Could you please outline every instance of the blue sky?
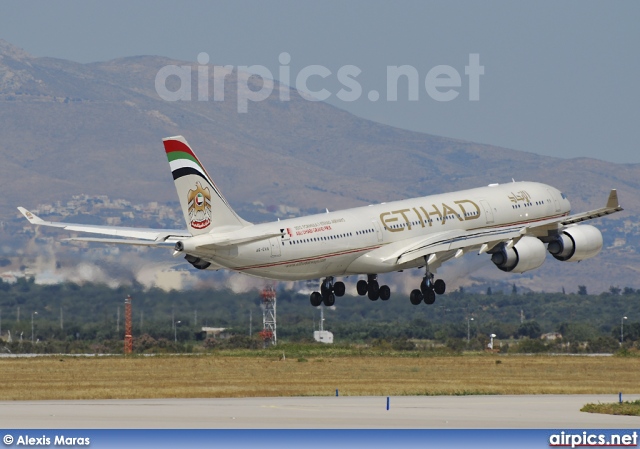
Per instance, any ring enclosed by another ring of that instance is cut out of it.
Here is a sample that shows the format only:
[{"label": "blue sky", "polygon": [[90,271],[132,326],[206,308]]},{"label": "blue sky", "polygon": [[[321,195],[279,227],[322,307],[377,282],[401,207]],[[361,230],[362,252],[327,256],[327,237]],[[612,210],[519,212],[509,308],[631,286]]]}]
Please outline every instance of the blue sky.
[{"label": "blue sky", "polygon": [[[211,64],[264,65],[278,78],[280,53],[287,52],[291,58],[289,65],[292,80],[305,66],[320,65],[332,72],[327,78],[311,77],[308,86],[313,90],[325,89],[332,94],[326,101],[359,116],[402,128],[565,158],[588,157],[623,163],[640,163],[640,2],[551,1],[523,2],[495,1],[324,1],[320,2],[290,1],[175,2],[165,1],[98,1],[18,2],[1,0],[0,37],[36,56],[51,56],[85,63],[135,55],[160,55],[193,62],[201,51],[209,54]],[[432,68],[447,65],[460,75],[455,100],[439,101],[430,96],[425,83]],[[417,100],[409,100],[406,79],[400,81],[397,101],[387,100],[387,66],[410,65],[418,75]],[[336,76],[341,67],[349,65],[361,70],[356,79],[364,92],[354,101],[341,101],[336,95],[342,86]],[[471,54],[477,54],[485,73],[479,77],[478,101],[470,100],[470,77],[464,73]],[[380,93],[378,101],[370,100],[368,93],[373,90]]]}]

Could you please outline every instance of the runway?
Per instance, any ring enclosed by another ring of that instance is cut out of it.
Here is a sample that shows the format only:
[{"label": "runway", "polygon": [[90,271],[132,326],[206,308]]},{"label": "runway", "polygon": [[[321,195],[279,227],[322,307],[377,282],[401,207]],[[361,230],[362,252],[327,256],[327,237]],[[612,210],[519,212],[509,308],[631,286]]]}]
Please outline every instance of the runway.
[{"label": "runway", "polygon": [[[217,399],[170,399],[47,401],[0,401],[0,427],[7,429],[59,429],[63,428],[94,429],[126,428],[165,429],[313,429],[351,428],[358,429],[376,428],[395,429],[409,428],[418,429],[575,429],[640,428],[640,417],[618,416],[582,413],[578,410],[587,403],[609,403],[618,401],[618,395],[526,395],[522,396],[415,396],[391,397],[387,411],[387,397],[296,397]],[[622,397],[625,401],[640,400],[640,394]]]}]

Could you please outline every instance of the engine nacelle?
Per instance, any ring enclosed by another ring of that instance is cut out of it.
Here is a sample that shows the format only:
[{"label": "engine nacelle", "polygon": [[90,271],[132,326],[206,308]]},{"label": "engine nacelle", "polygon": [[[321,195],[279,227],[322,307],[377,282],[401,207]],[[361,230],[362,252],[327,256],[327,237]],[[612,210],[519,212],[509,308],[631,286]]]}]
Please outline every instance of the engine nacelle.
[{"label": "engine nacelle", "polygon": [[601,232],[596,227],[589,225],[578,225],[566,229],[552,241],[548,245],[548,251],[558,260],[576,262],[596,256],[601,250],[603,246],[603,238]]},{"label": "engine nacelle", "polygon": [[543,264],[546,256],[545,244],[535,237],[523,236],[510,250],[504,243],[493,249],[491,260],[500,270],[507,272],[521,273],[538,268]]},{"label": "engine nacelle", "polygon": [[191,265],[198,269],[203,270],[207,269],[211,264],[211,263],[194,256],[186,254],[185,258]]}]

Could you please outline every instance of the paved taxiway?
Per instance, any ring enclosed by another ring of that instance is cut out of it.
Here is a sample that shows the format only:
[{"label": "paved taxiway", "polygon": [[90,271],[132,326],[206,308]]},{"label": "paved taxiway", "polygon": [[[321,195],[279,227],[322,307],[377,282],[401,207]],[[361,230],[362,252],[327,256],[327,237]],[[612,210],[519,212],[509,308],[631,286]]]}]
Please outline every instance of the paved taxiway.
[{"label": "paved taxiway", "polygon": [[[94,400],[72,401],[0,401],[0,427],[7,428],[221,428],[548,428],[558,429],[581,428],[640,428],[640,417],[617,416],[583,413],[578,410],[586,403],[617,402],[617,395],[525,395],[521,396],[448,396],[390,397],[390,410],[386,410],[387,397],[340,397],[197,399]],[[640,395],[626,395],[623,400],[638,400]]]}]

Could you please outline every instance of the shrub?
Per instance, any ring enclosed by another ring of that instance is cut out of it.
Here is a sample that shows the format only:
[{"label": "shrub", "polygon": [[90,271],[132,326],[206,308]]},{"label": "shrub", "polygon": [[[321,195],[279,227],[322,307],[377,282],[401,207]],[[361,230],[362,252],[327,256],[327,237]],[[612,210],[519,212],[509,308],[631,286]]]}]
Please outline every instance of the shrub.
[{"label": "shrub", "polygon": [[618,341],[614,338],[610,336],[604,337],[598,337],[592,340],[589,340],[587,347],[587,351],[594,353],[613,353],[617,351],[620,346]]},{"label": "shrub", "polygon": [[514,352],[525,353],[540,353],[547,352],[549,348],[545,343],[537,339],[532,339],[526,338],[521,340],[513,347],[510,349]]},{"label": "shrub", "polygon": [[406,338],[400,338],[392,341],[391,344],[392,349],[396,350],[397,351],[408,351],[416,349],[414,348],[416,347],[414,343]]},{"label": "shrub", "polygon": [[223,343],[220,345],[226,349],[257,349],[261,346],[259,341],[248,336],[242,335],[233,335]]}]

